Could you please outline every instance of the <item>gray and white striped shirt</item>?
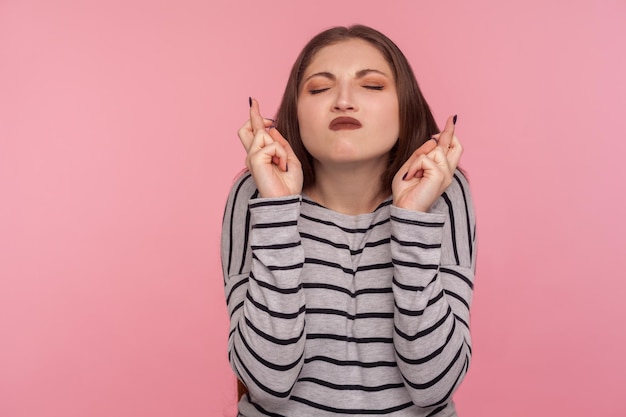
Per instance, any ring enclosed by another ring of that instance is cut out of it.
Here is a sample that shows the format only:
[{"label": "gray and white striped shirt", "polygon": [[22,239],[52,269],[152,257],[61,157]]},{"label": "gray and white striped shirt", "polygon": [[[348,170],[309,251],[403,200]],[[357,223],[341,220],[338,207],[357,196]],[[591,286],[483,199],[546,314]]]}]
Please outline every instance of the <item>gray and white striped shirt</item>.
[{"label": "gray and white striped shirt", "polygon": [[464,175],[457,170],[452,183],[427,214],[393,207],[391,197],[371,213],[354,216],[334,212],[300,195],[274,199],[260,199],[250,173],[243,174],[232,187],[225,210],[221,245],[225,292],[230,319],[229,358],[236,375],[250,390],[239,403],[239,413],[244,416],[326,417],[339,415],[360,416],[457,416],[451,397],[467,372],[471,356],[470,313],[475,267],[475,216],[468,185]]}]

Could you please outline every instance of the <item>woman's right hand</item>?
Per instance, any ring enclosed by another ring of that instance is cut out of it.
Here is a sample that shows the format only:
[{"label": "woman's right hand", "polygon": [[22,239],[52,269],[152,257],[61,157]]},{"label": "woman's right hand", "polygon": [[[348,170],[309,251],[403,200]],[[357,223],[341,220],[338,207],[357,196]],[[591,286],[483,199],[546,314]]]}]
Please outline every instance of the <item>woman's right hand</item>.
[{"label": "woman's right hand", "polygon": [[254,179],[261,198],[272,198],[298,194],[302,193],[303,177],[301,165],[288,142],[275,128],[267,126],[268,120],[261,116],[258,101],[251,99],[250,118],[241,128],[238,133],[240,139],[247,153],[246,164]]}]

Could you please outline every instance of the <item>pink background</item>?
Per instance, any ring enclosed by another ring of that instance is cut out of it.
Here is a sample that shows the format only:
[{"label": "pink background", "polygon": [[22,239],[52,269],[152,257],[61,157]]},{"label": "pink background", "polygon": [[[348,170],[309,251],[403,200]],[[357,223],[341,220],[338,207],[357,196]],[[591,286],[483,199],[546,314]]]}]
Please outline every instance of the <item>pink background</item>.
[{"label": "pink background", "polygon": [[623,155],[626,151],[626,55],[624,51],[626,4],[623,0],[555,1],[320,1],[158,1],[0,0],[0,417],[94,416],[218,416],[234,414],[235,384],[226,357],[227,318],[218,256],[222,208],[231,182],[244,163],[236,132],[247,117],[247,96],[257,97],[267,117],[275,113],[290,66],[302,46],[316,32],[333,25],[361,22],[379,28],[397,42],[409,58],[440,123],[450,114],[459,113],[457,132],[467,149],[462,164],[469,173],[478,210],[480,246],[473,318],[474,358],[468,377],[456,397],[461,416],[625,416],[626,360],[624,354],[626,308],[624,260],[626,243]]}]

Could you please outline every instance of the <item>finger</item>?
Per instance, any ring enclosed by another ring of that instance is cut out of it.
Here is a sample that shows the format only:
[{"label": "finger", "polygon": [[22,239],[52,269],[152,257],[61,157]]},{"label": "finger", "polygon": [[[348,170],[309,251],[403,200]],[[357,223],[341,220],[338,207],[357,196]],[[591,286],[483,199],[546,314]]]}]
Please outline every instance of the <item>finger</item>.
[{"label": "finger", "polygon": [[445,152],[442,148],[438,146],[434,150],[427,154],[428,158],[432,160],[438,166],[443,170],[449,172],[450,170],[447,154]]},{"label": "finger", "polygon": [[[246,151],[248,151],[253,140],[255,135],[255,133],[252,128],[251,120],[249,118],[244,125],[238,130],[238,135]],[[264,128],[270,128],[275,122],[273,119],[263,118]]]},{"label": "finger", "polygon": [[447,155],[441,147],[438,147],[434,150],[428,154],[428,158],[433,161],[443,175],[444,182],[445,188],[451,183],[454,170],[450,168],[449,161]]},{"label": "finger", "polygon": [[457,137],[454,135],[450,146],[447,155],[448,164],[452,173],[455,171],[458,166],[461,156],[463,152],[463,148]]},{"label": "finger", "polygon": [[432,138],[428,140],[417,149],[417,150],[413,153],[418,155],[423,154],[427,154],[433,150],[437,145],[437,140],[432,140],[435,138],[431,137]]},{"label": "finger", "polygon": [[412,178],[417,178],[421,177],[422,172],[421,171],[422,164],[421,160],[426,154],[418,155],[413,154],[405,163],[396,174],[394,178],[401,177],[402,181],[408,180]]},{"label": "finger", "polygon": [[432,140],[428,140],[414,151],[404,164],[401,166],[400,171],[406,171],[411,164],[421,155],[427,154],[437,147],[436,142]]},{"label": "finger", "polygon": [[[409,168],[419,156],[427,154],[437,147],[437,144],[435,140],[428,140],[423,144],[416,150],[411,155],[399,169],[398,173],[402,173],[402,175],[406,175]],[[416,173],[415,175],[419,176],[419,173]]]},{"label": "finger", "polygon": [[[275,127],[271,127],[268,132],[274,141],[281,144],[285,150],[287,155],[287,159],[290,164],[295,164],[299,165],[298,159],[289,143]],[[273,162],[278,166],[278,161],[274,160]]]},{"label": "finger", "polygon": [[427,155],[423,154],[416,157],[407,168],[407,170],[403,177],[402,176],[403,180],[409,180],[413,178],[419,178],[423,177],[425,164],[424,159],[428,159]]},{"label": "finger", "polygon": [[420,155],[409,167],[407,172],[403,178],[406,181],[410,180],[414,178],[433,177],[439,177],[444,178],[444,174],[441,169],[434,160],[433,160],[426,155]]},{"label": "finger", "polygon": [[264,148],[267,146],[275,142],[274,141],[265,130],[261,130],[255,135],[248,150],[248,153],[252,153]]},{"label": "finger", "polygon": [[251,166],[255,166],[267,164],[272,164],[277,166],[284,172],[288,170],[287,157],[287,153],[284,147],[277,142],[272,142],[272,143],[254,152],[249,155],[249,162]]},{"label": "finger", "polygon": [[[274,141],[280,144],[285,148],[287,155],[288,160],[294,154],[286,139],[282,136],[278,130],[274,128],[270,128],[268,132]],[[275,156],[272,160],[272,164],[279,165],[281,161]]]},{"label": "finger", "polygon": [[456,115],[448,118],[444,130],[440,134],[438,138],[438,145],[442,147],[446,151],[452,140],[453,134],[454,136],[455,127]]},{"label": "finger", "polygon": [[248,119],[244,125],[238,130],[238,136],[247,153],[249,149],[254,137],[254,133],[252,129],[250,120]]},{"label": "finger", "polygon": [[252,130],[255,134],[261,130],[265,130],[265,125],[264,120],[260,113],[260,109],[258,101],[255,99],[251,99],[250,115],[250,119],[251,125]]},{"label": "finger", "polygon": [[295,155],[289,143],[276,128],[270,128],[268,132],[272,139],[281,144],[286,149],[290,156],[292,155],[295,156]]}]

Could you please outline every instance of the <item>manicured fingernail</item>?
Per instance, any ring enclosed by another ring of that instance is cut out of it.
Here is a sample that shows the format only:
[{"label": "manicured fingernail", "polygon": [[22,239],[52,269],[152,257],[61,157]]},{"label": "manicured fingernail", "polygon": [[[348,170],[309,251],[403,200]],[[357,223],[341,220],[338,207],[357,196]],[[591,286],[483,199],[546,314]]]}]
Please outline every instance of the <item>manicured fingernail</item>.
[{"label": "manicured fingernail", "polygon": [[252,107],[252,99],[253,98],[249,97],[249,106]]},{"label": "manicured fingernail", "polygon": [[402,178],[402,180],[405,180],[408,173],[408,172],[404,174]]},{"label": "manicured fingernail", "polygon": [[272,122],[270,126],[269,125],[269,129],[277,128],[276,127],[277,125],[275,120],[270,118],[266,118],[266,120],[268,120]]},{"label": "manicured fingernail", "polygon": [[457,115],[454,115],[453,120],[453,124],[456,125],[457,119]]}]

